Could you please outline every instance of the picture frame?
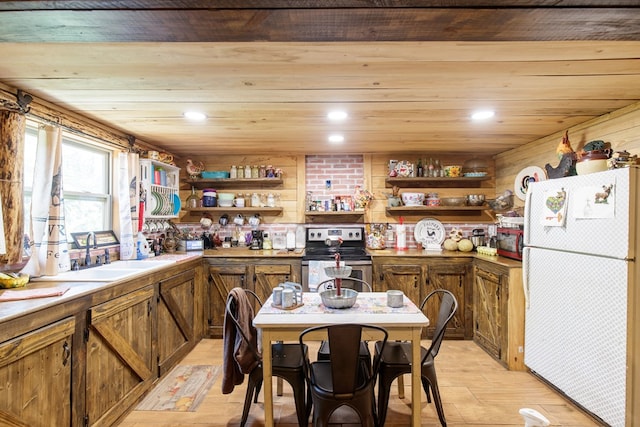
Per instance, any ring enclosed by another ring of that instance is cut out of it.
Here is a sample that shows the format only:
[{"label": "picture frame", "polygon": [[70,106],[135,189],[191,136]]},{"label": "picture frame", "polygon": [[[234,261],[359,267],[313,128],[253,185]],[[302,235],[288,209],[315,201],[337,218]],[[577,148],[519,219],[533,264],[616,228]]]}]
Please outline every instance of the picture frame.
[{"label": "picture frame", "polygon": [[[98,231],[94,232],[96,239],[96,247],[101,247],[114,245],[119,244],[119,241],[112,229],[103,231]],[[78,249],[83,249],[87,247],[87,238],[90,232],[78,232],[74,233],[71,233],[75,247]]]}]

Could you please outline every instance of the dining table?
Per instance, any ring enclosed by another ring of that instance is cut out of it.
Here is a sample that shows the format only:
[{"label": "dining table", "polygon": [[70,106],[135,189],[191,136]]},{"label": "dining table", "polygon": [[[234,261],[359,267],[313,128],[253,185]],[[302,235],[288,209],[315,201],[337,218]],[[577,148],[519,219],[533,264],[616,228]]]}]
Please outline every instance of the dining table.
[{"label": "dining table", "polygon": [[[421,349],[420,344],[422,329],[429,325],[429,320],[419,308],[404,294],[402,307],[391,307],[387,305],[387,292],[360,292],[353,307],[339,309],[326,307],[322,302],[320,294],[313,292],[305,292],[301,297],[302,301],[293,309],[280,308],[272,303],[272,296],[266,301],[254,318],[253,325],[261,331],[265,420],[265,427],[274,426],[273,407],[272,361],[271,343],[281,341],[293,341],[298,342],[300,333],[308,328],[322,325],[351,323],[376,325],[386,329],[390,340],[403,340],[411,342],[412,360],[420,360]],[[415,427],[420,426],[421,400],[421,365],[414,363],[411,370],[411,396],[412,402],[411,425]],[[321,340],[323,336],[319,335],[314,339]],[[368,340],[364,335],[362,340]]]}]

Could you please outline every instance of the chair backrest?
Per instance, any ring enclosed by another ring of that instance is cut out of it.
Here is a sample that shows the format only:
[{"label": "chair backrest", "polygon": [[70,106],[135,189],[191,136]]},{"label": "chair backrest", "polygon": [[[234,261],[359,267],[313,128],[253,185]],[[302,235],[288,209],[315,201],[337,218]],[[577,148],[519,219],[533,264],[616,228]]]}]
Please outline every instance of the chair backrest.
[{"label": "chair backrest", "polygon": [[[372,286],[367,282],[363,280],[352,277],[347,278],[343,278],[342,281],[341,287],[345,288],[354,289],[360,292],[372,292]],[[318,293],[326,290],[335,289],[335,280],[337,279],[332,278],[322,282],[317,285],[317,291]]]},{"label": "chair backrest", "polygon": [[[363,379],[362,374],[360,354],[360,348],[363,332],[370,338],[375,338],[381,340],[383,349],[388,337],[388,333],[384,328],[373,325],[351,324],[338,324],[334,325],[326,325],[309,328],[301,333],[299,339],[301,347],[305,345],[305,338],[307,334],[323,331],[326,333],[330,349],[330,358],[333,386],[333,392],[336,397],[343,399],[374,383],[379,367],[380,361],[378,356],[374,361],[373,370],[371,375]],[[305,373],[310,384],[317,384],[311,376],[311,370],[309,364],[309,360],[305,357]],[[334,352],[333,349],[340,349]]]},{"label": "chair backrest", "polygon": [[447,325],[454,316],[458,306],[458,303],[455,297],[450,291],[443,289],[436,289],[428,294],[423,301],[421,305],[421,310],[423,310],[431,299],[440,299],[440,303],[433,336],[430,347],[423,360],[422,363],[430,356],[435,358],[438,353],[442,341],[444,337]]}]

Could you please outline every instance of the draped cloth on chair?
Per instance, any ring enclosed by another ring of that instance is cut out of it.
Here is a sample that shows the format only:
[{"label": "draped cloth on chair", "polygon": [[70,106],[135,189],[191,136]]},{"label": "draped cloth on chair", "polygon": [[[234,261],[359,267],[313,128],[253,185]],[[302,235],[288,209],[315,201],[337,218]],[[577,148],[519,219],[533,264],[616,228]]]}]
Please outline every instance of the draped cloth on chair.
[{"label": "draped cloth on chair", "polygon": [[117,214],[114,226],[119,237],[120,245],[120,259],[131,259],[136,257],[134,239],[141,226],[138,222],[138,193],[137,189],[139,185],[139,155],[135,153],[120,152],[118,156],[117,161],[116,188],[114,200]]},{"label": "draped cloth on chair", "polygon": [[61,272],[70,270],[70,261],[67,237],[65,230],[62,166],[62,132],[59,127],[44,125],[39,127],[36,154],[30,217],[30,232],[34,245],[31,257],[23,271],[33,276],[50,275],[55,275]]}]

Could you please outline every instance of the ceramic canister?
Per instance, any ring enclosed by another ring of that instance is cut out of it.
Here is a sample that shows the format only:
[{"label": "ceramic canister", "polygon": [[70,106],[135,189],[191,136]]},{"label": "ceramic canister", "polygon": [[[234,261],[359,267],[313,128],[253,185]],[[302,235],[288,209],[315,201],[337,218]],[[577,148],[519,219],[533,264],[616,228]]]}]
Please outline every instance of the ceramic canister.
[{"label": "ceramic canister", "polygon": [[202,203],[204,207],[216,207],[217,203],[217,194],[215,189],[212,189],[208,188],[203,190],[203,194]]}]

